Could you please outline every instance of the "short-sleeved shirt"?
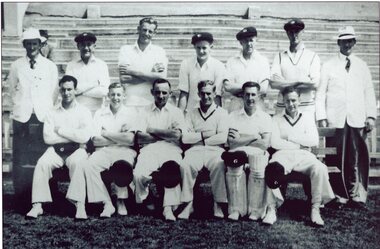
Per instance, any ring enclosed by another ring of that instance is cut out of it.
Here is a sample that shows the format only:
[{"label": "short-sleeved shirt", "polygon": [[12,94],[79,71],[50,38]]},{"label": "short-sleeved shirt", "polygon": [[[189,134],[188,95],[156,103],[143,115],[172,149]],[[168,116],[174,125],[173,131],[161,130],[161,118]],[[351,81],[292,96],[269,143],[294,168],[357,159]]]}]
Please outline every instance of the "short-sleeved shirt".
[{"label": "short-sleeved shirt", "polygon": [[198,64],[197,57],[194,57],[183,60],[180,67],[179,78],[179,89],[184,92],[188,93],[187,109],[194,107],[199,105],[199,100],[197,86],[200,81],[205,80],[210,80],[214,82],[216,86],[216,94],[221,96],[222,86],[223,79],[225,78],[225,68],[222,62],[212,57],[209,57],[202,67]]},{"label": "short-sleeved shirt", "polygon": [[[125,45],[121,47],[118,60],[118,65],[129,65],[143,72],[151,72],[153,67],[157,63],[161,63],[164,65],[165,69],[161,74],[162,79],[167,77],[168,59],[164,49],[151,43],[146,47],[144,51],[141,51],[136,41],[135,45]],[[131,106],[144,106],[152,103],[152,97],[150,93],[152,86],[152,82],[148,81],[141,80],[141,82],[134,84],[126,84],[126,105]]]},{"label": "short-sleeved shirt", "polygon": [[[280,53],[276,55],[273,62],[271,71],[271,75],[277,74],[282,76],[285,80],[294,81],[302,81],[313,82],[315,87],[317,87],[319,83],[320,77],[320,59],[318,55],[314,52],[305,48],[303,44],[302,44],[300,49],[295,53],[291,53],[289,49]],[[310,111],[314,112],[315,100],[315,90],[301,90],[300,103],[300,108],[306,111]],[[285,107],[283,100],[283,96],[279,93],[277,102],[277,106],[280,113]]]},{"label": "short-sleeved shirt", "polygon": [[68,63],[66,70],[66,74],[73,76],[77,79],[78,83],[77,86],[77,90],[79,93],[89,88],[94,87],[99,87],[95,90],[94,90],[99,97],[90,96],[90,93],[85,92],[81,95],[77,97],[77,101],[91,110],[93,113],[101,107],[103,102],[103,98],[107,95],[108,89],[109,84],[110,86],[110,80],[108,68],[107,64],[103,60],[96,58],[92,55],[87,64],[84,63],[82,59],[74,60]]}]

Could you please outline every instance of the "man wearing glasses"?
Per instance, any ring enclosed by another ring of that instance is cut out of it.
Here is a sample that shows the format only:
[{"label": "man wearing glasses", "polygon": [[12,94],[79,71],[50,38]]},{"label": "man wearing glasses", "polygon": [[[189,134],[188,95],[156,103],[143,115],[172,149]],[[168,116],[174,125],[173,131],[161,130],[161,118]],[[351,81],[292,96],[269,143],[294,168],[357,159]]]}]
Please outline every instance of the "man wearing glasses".
[{"label": "man wearing glasses", "polygon": [[152,103],[150,92],[153,81],[158,78],[166,78],[167,74],[167,68],[168,60],[165,51],[160,47],[152,44],[152,39],[155,35],[158,26],[157,21],[152,18],[145,18],[141,19],[137,28],[138,34],[138,39],[134,45],[125,45],[121,47],[118,60],[120,81],[122,83],[126,85],[126,105],[129,106],[141,107]]}]

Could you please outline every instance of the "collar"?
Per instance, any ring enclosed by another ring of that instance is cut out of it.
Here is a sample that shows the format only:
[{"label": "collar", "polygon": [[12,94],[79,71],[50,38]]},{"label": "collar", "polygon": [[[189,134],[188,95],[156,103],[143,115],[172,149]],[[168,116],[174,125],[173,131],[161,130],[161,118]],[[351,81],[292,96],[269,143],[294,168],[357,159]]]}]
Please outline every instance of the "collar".
[{"label": "collar", "polygon": [[144,51],[141,50],[138,44],[138,43],[137,39],[135,43],[134,42],[133,48],[139,52],[139,53],[143,53],[151,49],[152,45],[152,40],[145,49]]},{"label": "collar", "polygon": [[[62,101],[60,102],[56,105],[56,109],[59,110],[67,111],[69,109],[66,109],[62,106]],[[75,108],[78,104],[79,103],[75,100],[74,100],[72,105],[71,108],[68,108],[70,109]]]},{"label": "collar", "polygon": [[241,115],[243,115],[250,118],[255,116],[258,115],[259,111],[259,109],[256,105],[256,109],[254,113],[250,116],[247,114],[244,108],[244,105],[240,110],[238,114]]},{"label": "collar", "polygon": [[103,108],[101,114],[102,115],[109,115],[116,116],[120,113],[122,113],[124,111],[125,107],[126,106],[122,105],[121,106],[117,112],[116,114],[113,114],[111,110],[111,106],[109,103],[109,105]]},{"label": "collar", "polygon": [[167,102],[164,107],[160,110],[155,104],[156,103],[151,103],[150,109],[152,112],[156,111],[160,112],[164,110],[165,111],[169,111],[171,107],[170,105],[171,104]]},{"label": "collar", "polygon": [[198,107],[198,111],[200,115],[203,119],[204,120],[206,121],[209,117],[211,117],[218,107],[217,106],[215,103],[212,103],[212,104],[209,108],[206,113],[203,112],[200,107]]},{"label": "collar", "polygon": [[339,60],[344,61],[346,61],[346,58],[349,58],[351,60],[353,56],[353,54],[351,54],[348,56],[347,56],[343,54],[339,51],[338,56]]},{"label": "collar", "polygon": [[[304,42],[301,42],[300,46],[296,53],[296,55],[303,51],[305,48]],[[290,47],[288,47],[286,51],[286,53],[290,54],[294,54],[290,51]]]},{"label": "collar", "polygon": [[253,51],[250,59],[246,60],[243,55],[243,52],[241,51],[238,56],[241,61],[245,64],[249,61],[254,60],[256,59],[258,51],[255,48],[254,51]]},{"label": "collar", "polygon": [[[89,60],[88,64],[91,63],[95,62],[96,60],[95,56],[93,55],[95,54],[92,54]],[[80,56],[79,59],[76,61],[79,63],[85,64]]]},{"label": "collar", "polygon": [[[35,59],[34,59],[36,63],[38,63],[42,61],[44,57],[40,54],[39,53]],[[32,60],[26,55],[25,54],[25,58],[28,63],[30,62],[28,61]]]},{"label": "collar", "polygon": [[[192,59],[194,59],[193,61],[193,65],[196,67],[201,68],[200,64],[199,64],[196,56]],[[208,67],[208,64],[211,58],[211,56],[209,56],[209,57],[205,63],[204,63],[202,67]]]},{"label": "collar", "polygon": [[303,112],[298,111],[298,115],[294,118],[293,118],[287,114],[286,115],[286,110],[283,111],[283,116],[288,123],[292,126],[296,125],[301,118],[303,114],[301,113]]}]

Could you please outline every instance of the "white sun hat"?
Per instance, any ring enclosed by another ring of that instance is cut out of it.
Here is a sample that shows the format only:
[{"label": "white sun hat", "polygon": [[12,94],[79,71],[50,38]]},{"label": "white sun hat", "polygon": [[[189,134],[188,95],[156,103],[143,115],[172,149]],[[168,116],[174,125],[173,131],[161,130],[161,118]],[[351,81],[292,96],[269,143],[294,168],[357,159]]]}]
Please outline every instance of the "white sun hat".
[{"label": "white sun hat", "polygon": [[335,39],[339,40],[356,39],[357,37],[355,33],[354,28],[351,26],[347,26],[339,28],[338,32],[339,34]]},{"label": "white sun hat", "polygon": [[22,34],[21,38],[21,42],[23,42],[25,40],[35,39],[39,39],[42,43],[45,40],[40,34],[38,29],[34,28],[27,28]]}]

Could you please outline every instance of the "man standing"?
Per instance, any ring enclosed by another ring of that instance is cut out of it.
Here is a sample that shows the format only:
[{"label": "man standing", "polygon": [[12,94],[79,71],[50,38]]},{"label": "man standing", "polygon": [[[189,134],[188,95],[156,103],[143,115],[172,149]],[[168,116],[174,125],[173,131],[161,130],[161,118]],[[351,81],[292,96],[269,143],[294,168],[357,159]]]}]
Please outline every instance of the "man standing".
[{"label": "man standing", "polygon": [[341,178],[338,184],[334,184],[334,190],[338,197],[340,203],[346,204],[349,200],[353,206],[360,206],[366,202],[367,194],[369,166],[369,156],[365,141],[366,134],[371,131],[375,125],[376,111],[376,103],[374,90],[370,72],[365,62],[352,53],[356,42],[356,37],[354,29],[350,26],[339,28],[339,35],[337,38],[337,43],[340,48],[340,53],[335,56],[324,64],[322,69],[320,86],[317,91],[316,116],[320,127],[332,127],[337,128],[334,139],[331,140],[332,145],[337,146],[338,157],[336,162],[341,171]]},{"label": "man standing", "polygon": [[46,148],[43,139],[42,130],[46,115],[53,106],[58,94],[58,71],[55,64],[41,55],[39,51],[42,39],[38,30],[34,28],[29,28],[22,33],[22,44],[26,51],[26,56],[18,59],[12,63],[8,80],[10,88],[11,101],[13,106],[11,116],[13,120],[13,171],[15,191],[18,194],[24,191],[23,182],[26,180],[22,178],[22,165],[35,165],[38,159]]},{"label": "man standing", "polygon": [[[223,106],[228,107],[229,112],[239,110],[244,106],[241,98],[242,92],[242,86],[244,83],[249,81],[254,82],[258,82],[260,85],[260,93],[265,95],[268,85],[268,80],[270,77],[270,68],[268,60],[256,50],[257,38],[257,31],[255,27],[250,26],[243,29],[236,34],[236,38],[242,47],[242,50],[239,55],[229,58],[226,63],[227,77],[223,82],[226,93],[223,96]],[[231,99],[228,104],[227,99]]]},{"label": "man standing", "polygon": [[221,93],[225,70],[223,63],[210,56],[213,45],[214,40],[212,34],[205,32],[194,34],[191,43],[194,47],[197,56],[183,60],[181,64],[179,75],[179,83],[180,95],[178,103],[179,108],[184,111],[192,111],[192,107],[198,106],[199,102],[199,98],[197,92],[197,86],[198,82],[208,80],[214,82],[216,87],[216,92],[215,103],[219,106],[221,106]]},{"label": "man standing", "polygon": [[[139,123],[140,127],[136,132],[136,141],[141,147],[134,172],[134,180],[136,187],[135,194],[137,203],[142,203],[149,196],[148,187],[152,179],[152,173],[159,169],[169,161],[173,161],[179,173],[179,164],[182,159],[182,150],[179,145],[181,134],[184,129],[184,117],[180,109],[168,103],[171,93],[171,85],[166,79],[157,79],[153,83],[151,92],[154,98],[154,103],[146,106],[141,114],[142,116]],[[173,211],[180,203],[180,180],[173,187],[165,187],[164,191],[163,210],[164,219],[172,221],[176,220]]]},{"label": "man standing", "polygon": [[[286,31],[290,44],[289,49],[278,54],[275,57],[272,65],[270,86],[274,89],[282,90],[284,88],[290,86],[294,86],[300,89],[301,94],[300,105],[300,110],[315,113],[315,90],[319,84],[320,76],[320,61],[319,57],[316,53],[305,48],[302,38],[305,26],[303,22],[299,19],[292,19],[284,25],[284,30]],[[281,113],[284,108],[283,96],[279,93],[276,108],[276,113]]]},{"label": "man standing", "polygon": [[[252,82],[247,82],[242,86],[244,107],[229,114],[230,126],[228,138],[228,143],[230,148],[230,152],[243,151],[248,155],[249,171],[248,183],[246,186],[246,175],[244,172],[244,165],[237,167],[229,167],[227,164],[226,183],[228,192],[229,210],[229,214],[228,218],[232,220],[238,220],[239,216],[244,216],[248,213],[249,219],[254,220],[263,219],[263,223],[267,223],[271,224],[271,221],[264,218],[271,209],[282,204],[283,199],[277,199],[270,188],[266,186],[264,179],[264,171],[269,159],[269,153],[266,151],[269,146],[272,129],[272,121],[271,117],[257,106],[259,100],[260,84]],[[247,203],[247,187],[248,189],[248,206]],[[242,198],[239,203],[239,198]]]},{"label": "man standing", "polygon": [[[137,114],[134,109],[129,109],[122,104],[125,97],[125,93],[123,87],[120,83],[112,83],[109,87],[108,97],[110,101],[110,106],[104,107],[98,110],[94,116],[94,135],[92,138],[96,151],[90,155],[84,168],[87,184],[87,195],[89,203],[101,202],[105,205],[100,217],[110,217],[115,211],[114,207],[106,187],[102,180],[101,173],[109,168],[116,162],[122,160],[125,165],[119,164],[127,169],[123,171],[132,173],[136,152],[131,148],[134,144],[134,134],[131,130],[137,121]],[[117,209],[119,215],[127,215],[127,210],[125,206],[124,199],[128,199],[128,186],[133,179],[132,175],[126,175],[125,178],[129,178],[130,182],[126,182],[125,186],[118,186],[116,181]]]},{"label": "man standing", "polygon": [[[299,90],[292,87],[287,87],[280,93],[284,96],[285,110],[280,114],[273,117],[273,129],[271,143],[272,147],[277,150],[273,155],[269,163],[277,162],[282,168],[283,174],[287,175],[292,171],[300,172],[308,176],[311,182],[311,221],[318,226],[323,226],[324,222],[320,215],[320,206],[330,201],[335,197],[330,185],[327,167],[311,153],[311,147],[318,146],[319,141],[319,137],[315,121],[314,114],[299,111],[300,99],[299,94]],[[273,223],[276,221],[276,214],[275,209],[271,209],[271,214]]]},{"label": "man standing", "polygon": [[74,77],[65,75],[59,82],[60,92],[62,99],[61,103],[49,113],[43,127],[43,137],[46,144],[50,145],[38,161],[34,171],[32,190],[32,202],[33,206],[26,216],[32,218],[36,218],[43,213],[42,203],[47,202],[51,202],[52,200],[49,184],[49,180],[52,176],[52,171],[65,165],[69,168],[69,172],[71,180],[66,197],[70,200],[84,200],[76,203],[77,210],[75,218],[81,218],[84,211],[85,189],[86,188],[84,175],[82,167],[87,157],[87,153],[84,148],[84,144],[89,140],[91,132],[91,114],[89,110],[78,103],[75,99],[77,81]]},{"label": "man standing", "polygon": [[200,99],[199,108],[194,108],[186,115],[187,130],[183,133],[182,142],[193,146],[185,152],[185,156],[181,164],[182,185],[181,202],[187,203],[185,208],[177,218],[188,219],[193,210],[193,189],[198,173],[204,166],[210,171],[210,175],[213,195],[214,199],[214,216],[220,219],[224,217],[220,204],[227,203],[227,197],[225,181],[225,169],[223,160],[221,159],[221,155],[224,151],[223,147],[227,140],[228,130],[228,112],[215,104],[216,90],[216,85],[211,81],[200,81],[198,84],[198,95]]},{"label": "man standing", "polygon": [[77,47],[80,53],[80,59],[69,62],[66,69],[66,75],[71,75],[78,79],[77,100],[78,102],[86,107],[94,114],[102,105],[104,97],[107,95],[108,87],[110,83],[108,68],[107,64],[102,60],[95,57],[94,54],[96,45],[95,43],[97,39],[94,34],[86,32],[78,35],[74,39],[77,44]]},{"label": "man standing", "polygon": [[157,21],[149,17],[141,19],[137,28],[138,34],[138,39],[134,45],[125,45],[121,47],[118,61],[120,78],[120,82],[126,85],[126,105],[138,107],[145,106],[152,103],[150,92],[153,82],[158,78],[166,78],[168,62],[164,49],[156,45],[152,44],[152,40],[156,33],[158,24]]}]

